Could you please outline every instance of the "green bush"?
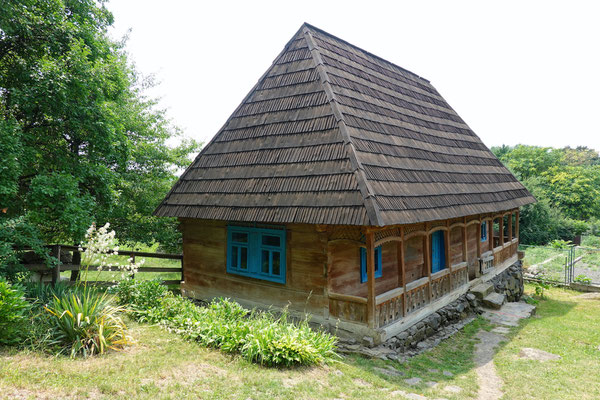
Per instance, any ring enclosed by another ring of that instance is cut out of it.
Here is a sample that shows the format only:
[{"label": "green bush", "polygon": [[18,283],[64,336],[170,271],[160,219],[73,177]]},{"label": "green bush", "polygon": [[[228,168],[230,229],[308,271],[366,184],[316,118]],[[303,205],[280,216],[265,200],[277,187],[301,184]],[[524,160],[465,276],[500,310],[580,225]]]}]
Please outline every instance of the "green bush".
[{"label": "green bush", "polygon": [[169,292],[168,288],[161,284],[161,280],[152,280],[136,281],[132,279],[127,279],[121,281],[116,285],[109,289],[110,292],[116,295],[118,304],[123,306],[127,306],[134,317],[138,319],[146,320],[146,311],[159,307],[161,303],[161,299],[165,297]]},{"label": "green bush", "polygon": [[588,285],[589,285],[592,283],[592,279],[588,277],[584,274],[580,274],[575,277],[574,280],[577,283]]},{"label": "green bush", "polygon": [[55,283],[54,287],[50,284],[39,282],[27,282],[23,283],[25,296],[33,306],[43,306],[48,304],[56,297],[61,297],[75,289],[60,281]]},{"label": "green bush", "polygon": [[27,333],[27,329],[29,318],[30,305],[25,298],[23,289],[20,285],[12,284],[0,277],[0,345],[13,345],[19,343],[21,339],[25,337]]},{"label": "green bush", "polygon": [[218,348],[225,352],[238,353],[246,360],[269,366],[285,366],[317,364],[335,357],[336,338],[328,333],[311,329],[307,318],[299,322],[290,322],[286,309],[279,317],[270,312],[254,310],[250,311],[233,301],[226,299],[215,300],[204,307],[199,307],[189,300],[165,290],[163,296],[144,303],[138,300],[136,286],[140,286],[140,293],[147,290],[154,296],[157,292],[155,285],[143,281],[131,283],[120,283],[116,291],[120,303],[124,304],[128,298],[133,300],[128,307],[133,317],[141,321],[161,324],[168,329],[181,335],[186,339],[195,341],[207,347]]},{"label": "green bush", "polygon": [[110,298],[106,294],[91,288],[84,288],[83,290],[73,291],[56,298],[45,308],[50,315],[51,339],[49,344],[60,348],[59,353],[69,352],[72,357],[81,355],[85,357],[103,353],[109,349],[118,349],[129,343],[126,326],[120,316],[124,311],[124,307],[114,306]]}]

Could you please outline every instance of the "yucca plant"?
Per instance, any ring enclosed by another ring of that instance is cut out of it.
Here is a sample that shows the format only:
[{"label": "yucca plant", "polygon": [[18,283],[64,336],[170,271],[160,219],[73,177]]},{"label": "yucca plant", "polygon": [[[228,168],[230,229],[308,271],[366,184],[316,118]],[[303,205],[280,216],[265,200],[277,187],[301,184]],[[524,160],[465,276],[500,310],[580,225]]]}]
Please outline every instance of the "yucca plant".
[{"label": "yucca plant", "polygon": [[61,352],[70,352],[71,358],[80,355],[86,357],[101,354],[110,349],[118,350],[130,342],[127,332],[127,328],[120,315],[125,311],[123,307],[113,305],[112,301],[107,295],[92,288],[86,288],[82,290],[66,293],[59,297],[55,296],[52,302],[44,308],[51,314],[52,339],[50,343],[59,347]]}]

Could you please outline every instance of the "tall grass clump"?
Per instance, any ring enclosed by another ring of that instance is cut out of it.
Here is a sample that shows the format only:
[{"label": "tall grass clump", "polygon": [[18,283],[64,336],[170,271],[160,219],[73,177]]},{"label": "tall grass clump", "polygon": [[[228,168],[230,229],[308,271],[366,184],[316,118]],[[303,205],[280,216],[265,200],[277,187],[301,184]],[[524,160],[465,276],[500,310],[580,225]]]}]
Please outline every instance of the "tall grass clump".
[{"label": "tall grass clump", "polygon": [[59,347],[59,353],[69,353],[71,357],[79,355],[86,357],[101,354],[110,349],[118,350],[130,342],[126,327],[120,315],[125,311],[122,307],[114,305],[106,293],[99,292],[92,288],[86,288],[82,290],[77,290],[64,294],[60,297],[54,297],[53,301],[45,308],[51,316],[49,321],[51,336],[49,345]]},{"label": "tall grass clump", "polygon": [[335,351],[336,337],[326,332],[311,330],[307,318],[297,322],[291,320],[286,309],[279,315],[264,311],[246,309],[237,303],[228,299],[216,299],[204,307],[199,307],[191,301],[167,291],[160,297],[154,298],[140,308],[141,301],[136,300],[137,294],[147,292],[153,295],[158,292],[151,281],[133,282],[120,282],[115,291],[122,305],[129,298],[134,302],[128,305],[133,317],[141,321],[159,324],[189,340],[195,341],[207,347],[216,348],[229,353],[238,353],[246,360],[268,366],[289,366],[318,364],[336,357]]}]

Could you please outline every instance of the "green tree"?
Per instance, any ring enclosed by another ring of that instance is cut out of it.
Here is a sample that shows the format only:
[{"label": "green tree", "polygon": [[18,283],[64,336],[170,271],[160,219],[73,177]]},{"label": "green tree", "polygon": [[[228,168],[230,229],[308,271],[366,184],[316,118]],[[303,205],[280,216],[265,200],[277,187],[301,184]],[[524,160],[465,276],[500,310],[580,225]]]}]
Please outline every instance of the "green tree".
[{"label": "green tree", "polygon": [[561,153],[561,163],[565,165],[574,166],[589,166],[600,165],[600,156],[598,152],[585,146],[579,146],[575,148],[566,147],[559,150]]},{"label": "green tree", "polygon": [[544,173],[548,186],[546,190],[546,194],[551,204],[561,210],[567,217],[578,220],[587,220],[593,217],[600,218],[600,166],[580,167],[582,166],[564,166],[551,168]]},{"label": "green tree", "polygon": [[492,149],[498,158],[520,179],[527,179],[535,176],[539,176],[551,167],[560,165],[561,157],[560,151],[547,147],[518,145],[513,148],[506,149],[506,146],[496,147]]},{"label": "green tree", "polygon": [[177,244],[176,219],[157,219],[150,214],[176,178],[176,173],[189,164],[188,156],[199,149],[198,143],[180,138],[176,146],[166,145],[168,140],[181,134],[171,125],[154,101],[144,96],[143,89],[146,85],[129,63],[122,43],[110,39],[106,31],[114,20],[104,1],[84,0],[15,0],[0,3],[0,155],[3,161],[0,167],[0,208],[8,207],[4,220],[24,216],[20,223],[28,223],[35,227],[45,241],[79,242],[91,220],[101,224],[109,220],[117,230],[121,241],[150,243],[158,241],[168,247]]}]

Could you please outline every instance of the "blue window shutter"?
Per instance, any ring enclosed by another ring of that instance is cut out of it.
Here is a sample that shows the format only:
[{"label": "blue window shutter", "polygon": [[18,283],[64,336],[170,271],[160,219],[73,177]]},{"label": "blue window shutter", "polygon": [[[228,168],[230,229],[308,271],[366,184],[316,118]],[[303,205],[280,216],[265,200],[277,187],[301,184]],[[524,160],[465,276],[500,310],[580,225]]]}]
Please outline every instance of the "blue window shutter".
[{"label": "blue window shutter", "polygon": [[381,246],[377,246],[375,250],[375,278],[383,277],[382,276],[382,250]]},{"label": "blue window shutter", "polygon": [[445,262],[445,250],[444,231],[437,231],[432,234],[432,239],[431,260],[432,264],[431,268],[433,273],[440,271],[446,267]]},{"label": "blue window shutter", "polygon": [[[366,248],[362,247],[360,249],[360,265],[361,283],[365,283],[368,279],[367,278],[367,255]],[[375,247],[375,278],[379,278],[382,277],[382,251],[381,246]]]},{"label": "blue window shutter", "polygon": [[481,241],[486,241],[487,239],[487,221],[483,221],[481,225]]},{"label": "blue window shutter", "polygon": [[366,250],[363,246],[360,249],[360,269],[361,283],[363,283],[367,281],[367,263]]}]

